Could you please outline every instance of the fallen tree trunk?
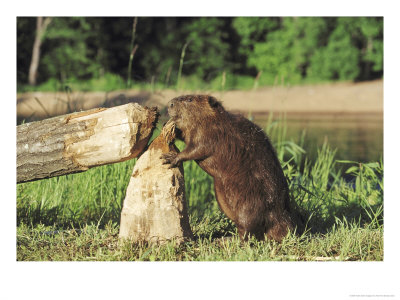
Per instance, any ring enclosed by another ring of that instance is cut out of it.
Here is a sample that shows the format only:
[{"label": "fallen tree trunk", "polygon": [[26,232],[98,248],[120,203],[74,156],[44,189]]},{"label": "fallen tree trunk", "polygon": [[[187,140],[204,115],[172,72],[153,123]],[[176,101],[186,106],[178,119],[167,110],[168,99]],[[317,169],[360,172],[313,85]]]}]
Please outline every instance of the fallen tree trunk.
[{"label": "fallen tree trunk", "polygon": [[56,117],[37,122],[29,123],[17,126],[17,183],[24,182],[85,171],[92,167],[119,162],[136,157],[144,150],[152,133],[158,118],[157,108],[147,108],[135,103],[130,103],[125,105],[109,108],[99,108]]}]

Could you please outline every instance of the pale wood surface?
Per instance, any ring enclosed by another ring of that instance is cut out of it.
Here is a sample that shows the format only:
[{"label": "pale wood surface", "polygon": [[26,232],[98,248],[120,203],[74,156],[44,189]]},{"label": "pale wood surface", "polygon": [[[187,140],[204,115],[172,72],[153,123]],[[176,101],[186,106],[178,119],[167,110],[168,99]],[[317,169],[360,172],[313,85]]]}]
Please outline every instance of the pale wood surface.
[{"label": "pale wood surface", "polygon": [[179,167],[169,168],[169,165],[164,165],[161,156],[164,153],[177,151],[176,147],[169,143],[174,139],[173,134],[174,126],[168,126],[173,124],[167,123],[162,132],[152,143],[146,151],[139,158],[134,167],[127,190],[121,214],[120,231],[119,238],[128,239],[137,242],[163,243],[169,240],[174,240],[178,243],[194,238],[190,227],[186,205],[185,192],[185,188],[182,163]]},{"label": "pale wood surface", "polygon": [[135,103],[131,103],[110,108],[98,108],[87,111],[79,112],[17,126],[17,183],[57,176],[84,171],[92,167],[119,162],[136,157],[144,150],[155,126],[158,116],[157,108],[150,109]]}]

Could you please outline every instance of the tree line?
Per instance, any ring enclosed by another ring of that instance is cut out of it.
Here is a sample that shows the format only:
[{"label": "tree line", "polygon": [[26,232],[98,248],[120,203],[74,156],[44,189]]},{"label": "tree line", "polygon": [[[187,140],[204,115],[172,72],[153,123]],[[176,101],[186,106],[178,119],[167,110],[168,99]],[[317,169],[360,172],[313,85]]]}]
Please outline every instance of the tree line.
[{"label": "tree line", "polygon": [[[29,84],[36,85],[53,80],[64,82],[71,80],[85,80],[102,78],[111,74],[123,80],[124,84],[129,86],[133,83],[154,81],[163,83],[168,86],[176,84],[180,76],[196,78],[204,82],[210,82],[221,77],[227,80],[227,86],[234,87],[240,81],[258,78],[262,84],[273,84],[279,82],[295,83],[340,80],[369,80],[383,77],[383,17],[136,17],[46,17],[41,19],[34,17],[17,17],[17,85]],[[39,53],[34,54],[34,49],[39,47]],[[32,66],[36,59],[37,66]]]}]

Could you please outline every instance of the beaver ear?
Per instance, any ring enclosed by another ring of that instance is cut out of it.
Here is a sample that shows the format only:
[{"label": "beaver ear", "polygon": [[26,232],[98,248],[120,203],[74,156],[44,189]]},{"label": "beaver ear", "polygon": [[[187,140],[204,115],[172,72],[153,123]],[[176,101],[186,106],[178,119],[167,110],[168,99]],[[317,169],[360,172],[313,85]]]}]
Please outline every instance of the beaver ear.
[{"label": "beaver ear", "polygon": [[210,106],[214,108],[221,107],[221,103],[215,98],[211,96],[208,97],[208,102]]}]

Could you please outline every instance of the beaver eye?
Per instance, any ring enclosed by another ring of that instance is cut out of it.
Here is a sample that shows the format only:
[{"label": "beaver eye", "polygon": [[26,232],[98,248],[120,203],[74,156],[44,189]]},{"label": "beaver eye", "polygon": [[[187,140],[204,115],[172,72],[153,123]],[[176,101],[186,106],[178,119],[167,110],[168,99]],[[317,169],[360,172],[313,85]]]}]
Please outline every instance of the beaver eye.
[{"label": "beaver eye", "polygon": [[191,98],[187,98],[187,102],[192,102],[192,98],[190,97]]}]

